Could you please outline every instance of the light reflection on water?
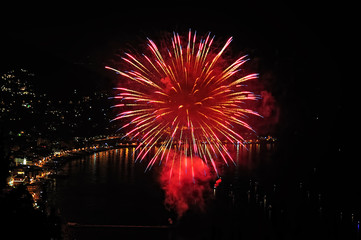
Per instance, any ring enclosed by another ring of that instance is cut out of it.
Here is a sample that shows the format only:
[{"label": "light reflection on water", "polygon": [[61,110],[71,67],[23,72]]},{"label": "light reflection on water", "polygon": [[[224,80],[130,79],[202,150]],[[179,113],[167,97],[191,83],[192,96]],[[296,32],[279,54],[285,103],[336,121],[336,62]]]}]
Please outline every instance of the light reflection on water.
[{"label": "light reflection on water", "polygon": [[[64,173],[68,177],[56,179],[56,190],[53,194],[54,203],[60,210],[62,216],[69,222],[76,222],[84,224],[143,224],[147,225],[166,224],[169,214],[165,209],[163,205],[163,193],[157,181],[157,169],[152,169],[151,171],[144,173],[148,159],[135,163],[135,147],[128,147],[99,152],[71,161],[64,166]],[[250,144],[245,148],[239,145],[235,145],[227,146],[237,165],[233,166],[231,163],[229,167],[221,165],[222,173],[230,175],[235,179],[251,176],[260,164],[271,160],[271,154],[275,148],[275,144]]]}]

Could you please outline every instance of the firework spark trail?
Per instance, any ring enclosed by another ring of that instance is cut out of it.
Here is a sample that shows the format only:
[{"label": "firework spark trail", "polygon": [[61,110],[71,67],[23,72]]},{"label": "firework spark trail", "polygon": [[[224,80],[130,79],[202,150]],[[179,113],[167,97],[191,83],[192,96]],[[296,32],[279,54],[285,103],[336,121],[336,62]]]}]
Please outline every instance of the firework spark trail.
[{"label": "firework spark trail", "polygon": [[[227,166],[229,161],[235,163],[221,139],[240,144],[245,140],[237,131],[238,126],[253,131],[252,127],[244,120],[249,115],[261,116],[256,112],[250,109],[245,108],[245,103],[250,100],[257,100],[258,96],[251,92],[243,90],[244,82],[257,78],[258,74],[254,73],[243,76],[239,76],[241,72],[241,66],[248,61],[246,54],[225,67],[226,59],[222,56],[232,41],[232,37],[227,40],[220,50],[213,46],[214,38],[209,34],[197,41],[197,33],[190,30],[187,37],[181,37],[178,33],[174,33],[169,46],[160,48],[148,37],[149,54],[135,55],[127,53],[121,58],[128,70],[120,70],[107,66],[105,68],[112,70],[129,81],[127,85],[116,88],[119,92],[114,98],[122,102],[113,106],[123,109],[113,120],[126,120],[125,124],[118,129],[128,130],[124,137],[138,136],[140,143],[136,150],[141,149],[136,160],[142,161],[155,145],[160,145],[148,164],[146,170],[150,169],[157,161],[174,164],[178,164],[177,168],[182,169],[187,173],[188,164],[194,165],[194,159],[201,159],[212,167],[218,175],[216,159],[222,159]],[[175,151],[179,156],[170,159],[169,151]],[[192,165],[191,169],[192,178],[195,178]]]}]

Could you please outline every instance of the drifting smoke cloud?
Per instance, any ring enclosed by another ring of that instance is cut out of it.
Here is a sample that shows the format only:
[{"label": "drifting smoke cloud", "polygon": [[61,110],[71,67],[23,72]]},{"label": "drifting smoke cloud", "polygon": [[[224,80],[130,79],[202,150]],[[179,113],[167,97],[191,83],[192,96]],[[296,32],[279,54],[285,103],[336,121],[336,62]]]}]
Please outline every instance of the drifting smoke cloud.
[{"label": "drifting smoke cloud", "polygon": [[169,77],[163,77],[165,78],[161,78],[160,81],[164,84],[165,88],[164,86],[163,90],[165,93],[169,93],[171,89],[173,86],[171,82]]},{"label": "drifting smoke cloud", "polygon": [[209,182],[215,178],[215,174],[212,174],[208,166],[198,157],[193,157],[193,158],[175,155],[172,151],[172,155],[167,163],[163,164],[160,176],[160,184],[165,193],[165,199],[164,203],[167,209],[175,211],[180,219],[185,212],[191,209],[203,211],[205,210],[207,200],[212,196],[212,190]]},{"label": "drifting smoke cloud", "polygon": [[273,134],[277,125],[279,121],[280,112],[280,108],[271,92],[265,91],[260,91],[261,99],[258,104],[257,110],[258,114],[259,112],[263,117],[262,121],[258,121],[258,125],[254,128],[256,129],[258,134],[264,135],[269,134]]}]

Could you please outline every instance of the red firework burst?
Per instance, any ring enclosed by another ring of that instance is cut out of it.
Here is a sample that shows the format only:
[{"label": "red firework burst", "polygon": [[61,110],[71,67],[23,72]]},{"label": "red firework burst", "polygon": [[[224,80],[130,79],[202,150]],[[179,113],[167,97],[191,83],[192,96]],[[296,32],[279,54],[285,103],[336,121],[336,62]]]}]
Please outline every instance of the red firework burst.
[{"label": "red firework burst", "polygon": [[[112,120],[122,119],[126,121],[120,129],[126,129],[125,136],[139,138],[140,144],[136,147],[139,152],[136,159],[142,161],[151,149],[156,149],[155,154],[150,160],[146,170],[150,169],[157,161],[171,163],[170,167],[177,163],[179,180],[183,171],[186,175],[190,172],[193,179],[195,173],[193,161],[201,158],[204,164],[211,165],[217,174],[216,160],[221,159],[228,165],[229,161],[234,162],[223,140],[241,144],[244,140],[238,131],[239,127],[254,131],[245,120],[249,114],[260,116],[257,112],[245,107],[245,103],[249,100],[255,100],[259,97],[253,93],[243,89],[243,83],[249,80],[257,78],[258,74],[254,73],[242,76],[240,67],[248,60],[245,55],[233,61],[226,60],[223,56],[233,38],[228,39],[222,47],[214,47],[214,37],[209,34],[202,37],[197,41],[196,32],[189,31],[187,36],[181,37],[175,32],[168,45],[159,48],[152,40],[148,39],[148,53],[140,55],[125,53],[122,59],[127,70],[120,70],[107,66],[105,67],[121,75],[124,84],[117,88],[119,92],[114,98],[121,102],[113,107],[118,107],[123,110]],[[172,175],[172,167],[170,171],[170,178]]]}]

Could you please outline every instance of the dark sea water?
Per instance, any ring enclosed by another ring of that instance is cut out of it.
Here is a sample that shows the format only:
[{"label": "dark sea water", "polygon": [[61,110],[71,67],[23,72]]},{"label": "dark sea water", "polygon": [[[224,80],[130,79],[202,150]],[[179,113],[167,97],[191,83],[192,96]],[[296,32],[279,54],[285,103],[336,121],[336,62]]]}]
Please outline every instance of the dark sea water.
[{"label": "dark sea water", "polygon": [[144,173],[144,169],[143,164],[134,164],[134,152],[135,148],[121,148],[92,154],[76,160],[70,161],[64,168],[65,178],[60,178],[56,179],[56,184],[55,201],[60,210],[62,215],[66,221],[84,224],[96,224],[159,225],[167,222],[166,213],[162,201],[162,193],[155,177],[151,172]]},{"label": "dark sea water", "polygon": [[[64,239],[244,239],[305,239],[311,234],[319,239],[359,239],[359,213],[351,208],[343,207],[334,203],[341,201],[329,199],[335,196],[331,187],[324,184],[327,174],[322,175],[320,169],[309,164],[302,164],[303,168],[293,172],[285,170],[287,166],[281,162],[277,144],[247,144],[248,149],[233,145],[229,147],[236,164],[227,165],[220,163],[218,167],[222,181],[217,189],[212,189],[216,178],[209,184],[211,192],[203,212],[198,209],[191,209],[179,220],[174,212],[167,210],[163,203],[165,197],[158,180],[159,170],[156,165],[151,171],[144,172],[148,160],[135,163],[135,147],[120,148],[96,153],[68,162],[63,168],[65,177],[55,179],[55,187],[51,197],[54,206],[58,209],[64,223]],[[168,222],[171,217],[173,223]]]}]

